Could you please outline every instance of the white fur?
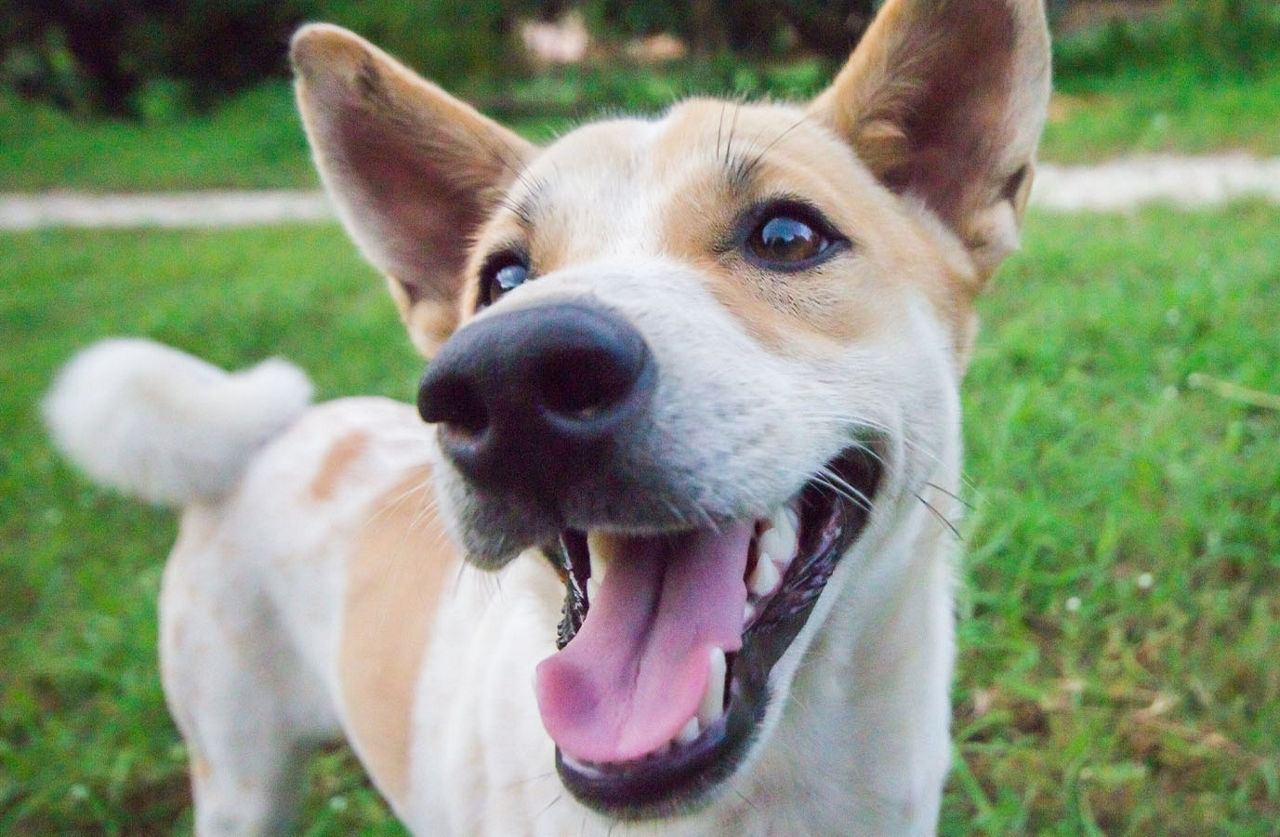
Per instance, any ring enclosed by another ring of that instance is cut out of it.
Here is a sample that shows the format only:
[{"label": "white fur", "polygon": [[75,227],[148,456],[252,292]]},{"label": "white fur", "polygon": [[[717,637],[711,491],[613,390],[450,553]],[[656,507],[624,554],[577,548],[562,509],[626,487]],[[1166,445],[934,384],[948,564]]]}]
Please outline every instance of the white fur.
[{"label": "white fur", "polygon": [[196,500],[217,498],[232,490],[255,450],[298,416],[311,401],[312,387],[303,371],[283,360],[270,359],[238,373],[229,373],[185,353],[145,339],[106,339],[79,353],[59,374],[42,407],[53,439],[64,454],[95,480],[157,504],[180,506]]}]

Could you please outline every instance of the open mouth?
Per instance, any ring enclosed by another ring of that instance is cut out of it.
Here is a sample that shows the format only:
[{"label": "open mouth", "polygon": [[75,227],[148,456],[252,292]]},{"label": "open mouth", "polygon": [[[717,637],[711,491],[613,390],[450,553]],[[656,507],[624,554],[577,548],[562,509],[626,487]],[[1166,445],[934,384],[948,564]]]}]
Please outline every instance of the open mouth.
[{"label": "open mouth", "polygon": [[837,565],[865,526],[882,471],[880,457],[863,445],[845,450],[770,517],[644,537],[599,531],[563,530],[557,556],[567,592],[558,643],[561,651],[539,664],[536,691],[544,724],[557,746],[556,767],[566,787],[582,802],[607,815],[628,819],[666,815],[695,807],[745,760],[770,703],[769,675],[803,627]]}]

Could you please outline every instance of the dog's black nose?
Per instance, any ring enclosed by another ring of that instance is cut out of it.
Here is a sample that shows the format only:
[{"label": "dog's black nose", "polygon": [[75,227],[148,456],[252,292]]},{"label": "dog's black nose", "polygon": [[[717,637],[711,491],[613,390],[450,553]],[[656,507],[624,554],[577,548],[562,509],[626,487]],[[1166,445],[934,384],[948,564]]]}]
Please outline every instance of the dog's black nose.
[{"label": "dog's black nose", "polygon": [[601,308],[575,303],[537,306],[489,316],[463,328],[446,343],[424,373],[418,393],[418,410],[425,421],[440,424],[439,441],[446,455],[470,481],[487,489],[529,492],[554,502],[558,487],[566,486],[608,457],[648,402],[654,379],[654,365],[648,346],[638,331],[618,315]]}]

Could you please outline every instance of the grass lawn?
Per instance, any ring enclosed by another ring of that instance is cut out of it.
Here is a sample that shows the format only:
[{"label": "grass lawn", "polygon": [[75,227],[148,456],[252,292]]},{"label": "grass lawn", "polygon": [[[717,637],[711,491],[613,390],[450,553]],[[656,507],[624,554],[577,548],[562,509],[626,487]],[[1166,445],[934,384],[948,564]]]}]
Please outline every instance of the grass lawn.
[{"label": "grass lawn", "polygon": [[[982,308],[985,326],[966,387],[969,498],[955,711],[957,755],[943,814],[943,834],[1280,834],[1280,513],[1280,414],[1186,385],[1193,372],[1265,392],[1280,393],[1280,209],[1245,203],[1224,211],[1188,214],[1154,209],[1130,216],[1036,215],[1029,223],[1024,250],[1002,272]],[[409,398],[419,367],[376,278],[335,226],[320,225],[218,232],[47,232],[0,236],[0,408],[5,442],[0,459],[0,834],[189,832],[184,752],[165,711],[155,663],[155,600],[163,557],[175,533],[173,518],[101,491],[65,469],[45,443],[34,407],[55,368],[76,348],[110,334],[147,334],[232,367],[281,353],[309,369],[323,397],[374,392]],[[305,835],[400,834],[343,750],[334,750],[313,765]]]},{"label": "grass lawn", "polygon": [[1226,77],[1207,79],[1177,68],[1157,73],[1136,71],[1112,77],[1059,80],[1040,152],[1042,159],[1065,163],[1085,163],[1112,156],[1146,153],[1199,154],[1239,150],[1259,156],[1280,155],[1280,69],[1256,78]]}]

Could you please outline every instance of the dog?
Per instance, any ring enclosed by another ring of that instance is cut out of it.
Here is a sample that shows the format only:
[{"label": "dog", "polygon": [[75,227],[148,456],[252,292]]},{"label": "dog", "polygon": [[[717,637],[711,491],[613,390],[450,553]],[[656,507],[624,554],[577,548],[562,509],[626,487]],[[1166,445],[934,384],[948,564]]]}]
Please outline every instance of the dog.
[{"label": "dog", "polygon": [[160,655],[166,698],[188,747],[198,834],[286,833],[296,808],[302,763],[316,745],[345,736],[398,817],[416,834],[921,835],[935,831],[949,758],[949,684],[953,663],[954,531],[960,508],[960,383],[975,335],[974,299],[1018,240],[1051,82],[1043,0],[889,0],[830,87],[805,105],[686,100],[654,118],[597,121],[537,148],[342,28],[308,24],[291,42],[298,101],[320,175],[350,236],[383,275],[413,342],[430,360],[413,406],[369,397],[312,405],[306,375],[279,359],[234,375],[147,340],[112,340],[86,350],[62,371],[44,405],[54,439],[91,477],[183,512],[162,584]]}]

